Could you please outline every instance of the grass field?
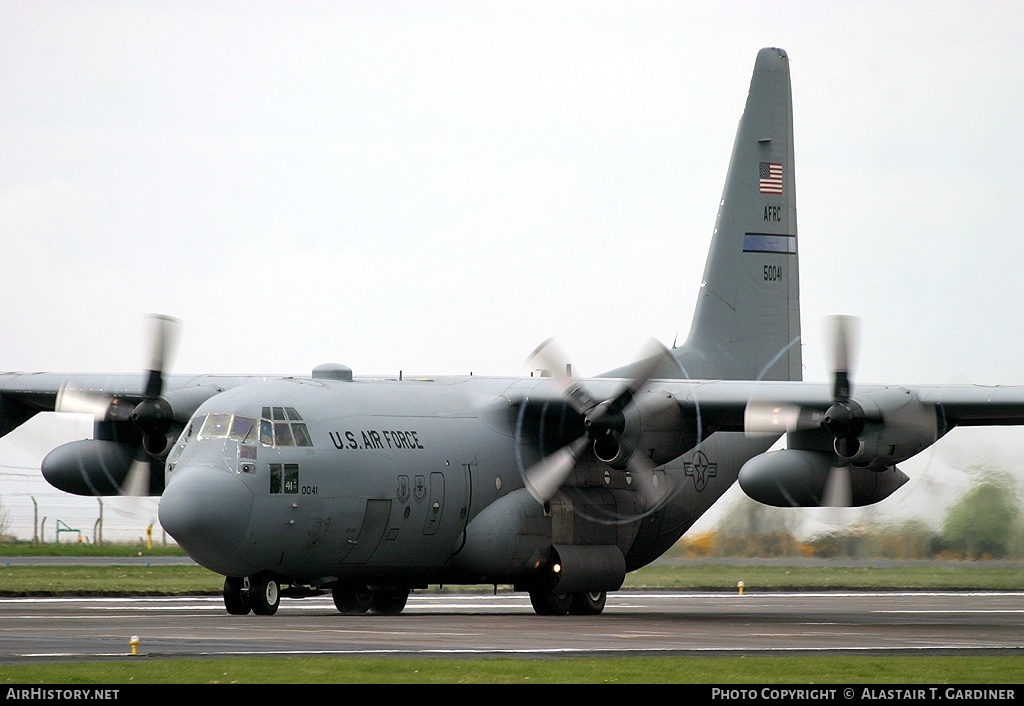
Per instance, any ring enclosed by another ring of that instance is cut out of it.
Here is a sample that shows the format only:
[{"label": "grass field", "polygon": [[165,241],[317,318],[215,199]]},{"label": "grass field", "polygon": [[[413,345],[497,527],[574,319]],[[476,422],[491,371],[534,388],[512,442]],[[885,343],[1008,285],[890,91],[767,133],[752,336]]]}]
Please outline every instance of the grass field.
[{"label": "grass field", "polygon": [[[1024,590],[1024,569],[996,562],[924,563],[849,566],[828,564],[792,565],[781,561],[777,564],[740,565],[712,562],[657,563],[628,574],[623,589],[738,590],[738,582],[743,582],[745,591],[870,589],[877,590]],[[223,577],[199,566],[120,565],[110,566],[25,566],[12,561],[10,566],[0,566],[0,596],[49,595],[216,595],[222,592]],[[456,586],[445,590],[467,590]]]},{"label": "grass field", "polygon": [[838,657],[669,657],[494,659],[299,657],[256,659],[186,659],[164,660],[129,659],[86,663],[0,665],[0,684],[319,684],[323,683],[376,684],[854,684],[1024,684],[1024,657]]}]

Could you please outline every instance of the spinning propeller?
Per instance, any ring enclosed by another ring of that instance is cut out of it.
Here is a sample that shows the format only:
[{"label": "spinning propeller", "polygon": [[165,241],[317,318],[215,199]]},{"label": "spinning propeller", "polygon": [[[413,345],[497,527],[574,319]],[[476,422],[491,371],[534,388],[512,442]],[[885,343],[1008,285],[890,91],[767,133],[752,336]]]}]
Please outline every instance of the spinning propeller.
[{"label": "spinning propeller", "polygon": [[[141,401],[136,401],[138,396],[124,397],[109,396],[83,389],[72,382],[65,383],[57,395],[54,411],[92,414],[97,423],[132,422],[142,434],[141,444],[135,449],[125,448],[125,453],[131,453],[131,466],[121,486],[121,495],[149,495],[150,458],[158,458],[167,448],[166,434],[174,420],[171,406],[162,396],[164,388],[164,371],[175,348],[181,321],[165,315],[152,315],[150,319],[152,327],[151,339],[152,343],[151,357]],[[118,454],[111,452],[110,458],[113,463]]]},{"label": "spinning propeller", "polygon": [[567,359],[551,338],[534,350],[529,359],[548,371],[559,385],[566,400],[583,419],[585,433],[525,470],[525,484],[532,496],[542,504],[550,500],[564,484],[589,444],[598,459],[613,467],[628,470],[631,480],[639,485],[645,507],[651,509],[665,498],[665,489],[658,489],[658,481],[654,471],[657,465],[640,450],[630,446],[626,437],[627,415],[636,403],[635,396],[662,365],[673,360],[668,350],[653,338],[646,353],[636,365],[633,377],[615,396],[605,400],[594,400],[581,383],[572,377]]},{"label": "spinning propeller", "polygon": [[862,406],[851,398],[853,359],[859,336],[859,320],[850,316],[833,316],[828,319],[830,326],[832,386],[832,405],[824,412],[795,405],[751,402],[746,409],[745,428],[748,433],[805,431],[821,428],[833,434],[835,454],[844,462],[835,465],[830,469],[822,501],[823,506],[846,507],[852,505],[852,488],[847,460],[856,455],[860,445],[859,436],[864,430],[867,419]]}]

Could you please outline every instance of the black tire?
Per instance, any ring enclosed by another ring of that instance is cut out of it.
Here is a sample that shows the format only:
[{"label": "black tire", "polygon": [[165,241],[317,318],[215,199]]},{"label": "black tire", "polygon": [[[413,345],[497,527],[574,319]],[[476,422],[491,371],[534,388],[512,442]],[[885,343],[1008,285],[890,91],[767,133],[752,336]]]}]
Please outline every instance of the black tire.
[{"label": "black tire", "polygon": [[601,614],[606,604],[607,594],[602,591],[595,591],[593,592],[585,592],[573,594],[569,610],[569,613],[573,615],[597,615]]},{"label": "black tire", "polygon": [[223,596],[226,609],[229,614],[234,615],[248,615],[252,610],[250,598],[248,591],[243,590],[244,586],[244,578],[240,577],[226,577],[224,583]]},{"label": "black tire", "polygon": [[410,591],[408,588],[391,589],[373,590],[370,608],[375,614],[390,615],[398,615],[403,611],[406,605]]},{"label": "black tire", "polygon": [[355,584],[339,584],[332,586],[332,597],[337,610],[343,614],[364,614],[370,609],[373,594],[365,585]]},{"label": "black tire", "polygon": [[273,615],[277,612],[280,601],[280,586],[276,579],[268,576],[250,578],[250,601],[253,612],[257,615]]},{"label": "black tire", "polygon": [[569,611],[572,600],[572,594],[553,592],[544,588],[532,588],[529,592],[532,605],[537,615],[554,616],[566,615]]}]

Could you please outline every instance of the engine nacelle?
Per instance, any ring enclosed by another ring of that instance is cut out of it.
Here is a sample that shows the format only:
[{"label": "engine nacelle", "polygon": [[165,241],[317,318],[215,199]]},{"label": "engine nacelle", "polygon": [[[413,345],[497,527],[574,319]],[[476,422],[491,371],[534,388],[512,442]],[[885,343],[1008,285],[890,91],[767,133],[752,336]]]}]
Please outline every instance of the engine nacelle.
[{"label": "engine nacelle", "polygon": [[678,403],[672,395],[662,392],[646,392],[635,397],[633,403],[625,410],[625,425],[622,433],[613,438],[597,440],[594,444],[594,452],[598,459],[617,469],[625,468],[632,453],[642,453],[656,465],[661,465],[678,457],[696,444],[696,434],[694,425],[688,424]]},{"label": "engine nacelle", "polygon": [[[822,507],[826,502],[826,490],[836,459],[830,452],[787,449],[760,454],[747,461],[739,471],[738,481],[741,488],[751,499],[766,505],[781,507]],[[873,504],[887,497],[909,480],[903,472],[892,466],[880,471],[854,467],[842,469],[849,474],[850,504],[857,507]]]},{"label": "engine nacelle", "polygon": [[857,443],[848,448],[837,442],[836,452],[853,466],[878,471],[882,471],[915,455],[934,443],[946,431],[940,427],[935,405],[923,405],[910,390],[899,388],[888,388],[856,396],[855,401],[863,413],[864,429],[857,437]]},{"label": "engine nacelle", "polygon": [[[86,496],[116,496],[122,493],[135,459],[134,448],[115,441],[96,439],[86,439],[63,444],[52,451],[42,460],[41,469],[44,477],[53,487],[68,493]],[[148,465],[150,495],[160,495],[164,486],[163,463],[142,461]]]}]

